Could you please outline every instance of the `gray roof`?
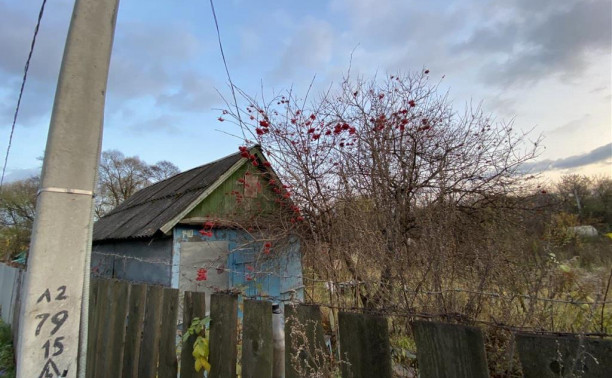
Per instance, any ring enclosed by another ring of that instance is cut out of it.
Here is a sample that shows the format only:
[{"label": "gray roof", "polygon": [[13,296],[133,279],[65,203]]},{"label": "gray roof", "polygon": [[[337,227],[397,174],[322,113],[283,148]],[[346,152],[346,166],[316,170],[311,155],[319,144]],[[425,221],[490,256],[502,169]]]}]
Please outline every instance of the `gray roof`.
[{"label": "gray roof", "polygon": [[94,226],[93,241],[115,240],[136,238],[151,237],[190,206],[227,171],[242,159],[239,152],[211,163],[189,170],[154,184],[137,192],[117,207],[97,221]]}]

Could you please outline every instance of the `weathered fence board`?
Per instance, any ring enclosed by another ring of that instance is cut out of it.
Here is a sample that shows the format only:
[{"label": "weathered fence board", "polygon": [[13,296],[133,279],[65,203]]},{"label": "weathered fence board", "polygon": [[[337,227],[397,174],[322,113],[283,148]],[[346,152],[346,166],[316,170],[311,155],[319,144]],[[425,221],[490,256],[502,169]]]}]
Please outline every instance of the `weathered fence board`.
[{"label": "weathered fence board", "polygon": [[612,376],[612,340],[581,338],[574,336],[554,336],[517,334],[517,346],[522,367],[525,378],[572,377],[584,377],[603,378]]},{"label": "weathered fence board", "polygon": [[272,377],[273,369],[272,306],[271,302],[267,301],[244,300],[244,307],[242,347],[242,377],[249,378],[260,378]]},{"label": "weathered fence board", "polygon": [[95,326],[97,330],[95,341],[97,345],[96,347],[95,360],[90,366],[92,377],[103,377],[104,369],[106,368],[105,363],[109,346],[108,339],[106,335],[109,329],[110,305],[112,301],[111,284],[111,280],[101,280],[98,284],[97,302],[95,310],[97,312],[98,320]]},{"label": "weathered fence board", "polygon": [[108,377],[137,377],[177,376],[177,365],[175,345],[176,341],[176,324],[178,293],[176,289],[134,284],[120,281],[103,279],[92,279],[90,290],[90,304],[87,357],[87,378]]},{"label": "weathered fence board", "polygon": [[163,301],[163,288],[158,286],[147,286],[147,299],[145,307],[145,317],[143,327],[142,341],[140,350],[138,376],[142,378],[155,378],[157,371],[157,364],[159,357],[159,348],[161,317]]},{"label": "weathered fence board", "polygon": [[388,378],[392,377],[391,354],[387,319],[385,317],[353,313],[339,312],[339,329],[341,360],[349,363],[341,363],[342,377],[371,377]]},{"label": "weathered fence board", "polygon": [[[184,295],[183,318],[183,335],[191,325],[193,319],[197,317],[201,319],[205,317],[206,310],[205,301],[206,293],[202,292],[185,292]],[[195,361],[192,352],[196,336],[192,334],[183,345],[181,351],[181,366],[180,370],[181,374],[181,378],[202,378],[202,372],[196,372],[195,367]]]},{"label": "weathered fence board", "polygon": [[4,264],[0,264],[0,310],[2,321],[14,327],[13,321],[19,317],[14,317],[16,303],[20,295],[20,284],[23,271],[19,269]]},{"label": "weathered fence board", "polygon": [[110,311],[110,324],[107,335],[108,341],[107,357],[106,361],[108,365],[105,372],[105,377],[118,377],[121,372],[121,368],[126,324],[126,320],[128,316],[129,285],[125,283],[117,281],[113,281],[111,287],[111,295],[108,300],[111,302]]},{"label": "weathered fence board", "polygon": [[238,300],[237,295],[221,293],[216,293],[211,295],[210,326],[210,359],[211,369],[209,378],[236,378],[237,349],[237,306]]},{"label": "weathered fence board", "polygon": [[142,338],[142,327],[144,322],[147,286],[142,284],[132,284],[130,287],[130,296],[128,305],[129,313],[126,329],[126,335],[124,348],[122,372],[122,377],[134,377],[138,376],[138,370],[140,353],[140,349]]},{"label": "weathered fence board", "polygon": [[88,312],[88,330],[87,361],[87,371],[86,378],[92,378],[95,371],[96,353],[98,343],[97,342],[97,327],[99,315],[98,307],[99,285],[99,280],[91,280],[90,285],[89,314]]},{"label": "weathered fence board", "polygon": [[164,288],[161,323],[161,332],[159,352],[158,377],[176,377],[178,370],[178,364],[176,356],[176,345],[178,306],[178,289]]},{"label": "weathered fence board", "polygon": [[479,328],[433,322],[415,321],[411,324],[417,347],[417,359],[419,363],[419,370],[421,378],[463,377],[468,378],[489,377],[482,333]]},{"label": "weathered fence board", "polygon": [[[319,371],[320,358],[324,357],[323,353],[327,353],[325,346],[320,310],[319,306],[313,305],[285,305],[285,378],[298,378]],[[299,347],[306,347],[299,352]]]},{"label": "weathered fence board", "polygon": [[[93,279],[91,283],[86,378],[109,377],[176,377],[178,369],[176,355],[176,324],[178,309],[178,290],[103,279]],[[577,336],[550,336],[518,334],[517,347],[525,377],[609,377],[612,370],[612,339],[581,338]],[[488,377],[488,372],[482,332],[478,328],[414,320],[412,327],[417,349],[420,378],[453,377]],[[342,377],[372,377],[385,378],[391,376],[391,360],[387,319],[378,316],[339,312],[339,334],[341,358]],[[324,340],[320,309],[315,305],[285,305],[285,377],[290,378],[308,376],[314,374],[325,376],[332,371]],[[269,377],[273,375],[274,352],[271,303],[245,299],[243,320],[242,377]],[[236,378],[238,327],[238,295],[219,293],[212,295],[209,362],[212,368],[209,377]],[[184,332],[194,317],[202,318],[205,314],[205,293],[186,292],[183,314]],[[182,347],[181,378],[202,378],[203,372],[195,372],[191,346],[196,338],[192,337]]]}]

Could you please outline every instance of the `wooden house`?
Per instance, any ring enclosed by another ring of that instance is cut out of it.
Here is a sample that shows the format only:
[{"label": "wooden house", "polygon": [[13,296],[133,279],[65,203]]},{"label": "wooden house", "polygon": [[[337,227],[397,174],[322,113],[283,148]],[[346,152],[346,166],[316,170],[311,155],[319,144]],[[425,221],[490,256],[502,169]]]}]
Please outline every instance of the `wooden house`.
[{"label": "wooden house", "polygon": [[202,166],[181,173],[139,191],[95,223],[93,235],[92,274],[137,282],[157,284],[182,290],[203,291],[209,295],[216,290],[234,289],[248,296],[255,296],[280,301],[303,298],[301,256],[298,240],[289,233],[279,232],[284,224],[291,224],[295,216],[285,203],[288,196],[257,145]]}]

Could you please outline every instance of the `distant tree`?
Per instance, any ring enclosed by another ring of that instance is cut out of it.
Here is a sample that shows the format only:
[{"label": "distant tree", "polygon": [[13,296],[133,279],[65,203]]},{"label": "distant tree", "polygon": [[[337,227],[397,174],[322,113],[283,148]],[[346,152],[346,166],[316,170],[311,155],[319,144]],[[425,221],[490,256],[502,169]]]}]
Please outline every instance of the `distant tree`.
[{"label": "distant tree", "polygon": [[161,181],[180,173],[180,171],[178,167],[172,163],[168,161],[160,161],[150,167],[150,171],[151,177],[152,182],[156,182]]},{"label": "distant tree", "polygon": [[561,179],[557,186],[558,192],[565,207],[568,212],[576,214],[581,218],[583,218],[585,200],[589,197],[590,193],[591,180],[586,175],[572,174],[561,176]]},{"label": "distant tree", "polygon": [[14,258],[19,253],[28,249],[31,230],[35,215],[36,196],[39,185],[39,177],[32,178],[18,181],[4,185],[0,193],[0,256],[2,261],[6,261]]},{"label": "distant tree", "polygon": [[95,216],[100,217],[123,202],[137,191],[159,181],[163,180],[180,172],[179,167],[168,161],[160,161],[153,165],[149,165],[138,157],[127,157],[119,151],[115,150],[109,150],[102,153],[99,169],[98,190],[95,207]]},{"label": "distant tree", "polygon": [[[151,166],[137,157],[125,157],[123,153],[115,150],[102,152],[101,162],[99,168],[99,179],[95,202],[95,215],[97,219],[132,195],[138,190],[176,174],[180,172],[177,166],[167,161],[161,161]],[[40,177],[31,177],[33,178],[18,181],[4,185],[0,191],[0,260],[7,261],[29,248],[30,236],[35,216],[37,191],[39,187]]]},{"label": "distant tree", "polygon": [[612,178],[603,176],[593,178],[592,183],[592,196],[594,204],[593,205],[593,217],[598,218],[603,222],[607,224],[608,230],[606,231],[612,231]]}]

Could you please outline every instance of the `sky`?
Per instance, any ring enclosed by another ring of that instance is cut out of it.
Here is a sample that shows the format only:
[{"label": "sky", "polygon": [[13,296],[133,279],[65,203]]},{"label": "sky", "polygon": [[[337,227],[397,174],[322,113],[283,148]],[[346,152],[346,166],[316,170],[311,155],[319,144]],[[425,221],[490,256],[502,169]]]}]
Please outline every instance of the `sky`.
[{"label": "sky", "polygon": [[[312,81],[315,91],[341,81],[347,70],[366,77],[430,70],[430,80],[439,84],[457,108],[479,102],[500,122],[514,122],[516,130],[529,131],[531,141],[543,136],[543,147],[537,160],[525,167],[553,180],[563,174],[612,175],[612,6],[610,0],[349,0],[313,1],[216,0],[215,5],[223,47],[233,83],[250,95],[280,93],[289,88],[302,95]],[[138,156],[149,164],[168,159],[184,171],[237,151],[240,141],[236,127],[217,121],[225,99],[231,99],[209,0],[121,0],[119,10],[107,89],[103,150],[116,149],[128,156]],[[40,169],[64,46],[74,1],[48,0],[33,55],[8,160],[6,180],[10,181],[36,174]],[[5,155],[23,73],[42,0],[0,0],[0,157]]]}]

